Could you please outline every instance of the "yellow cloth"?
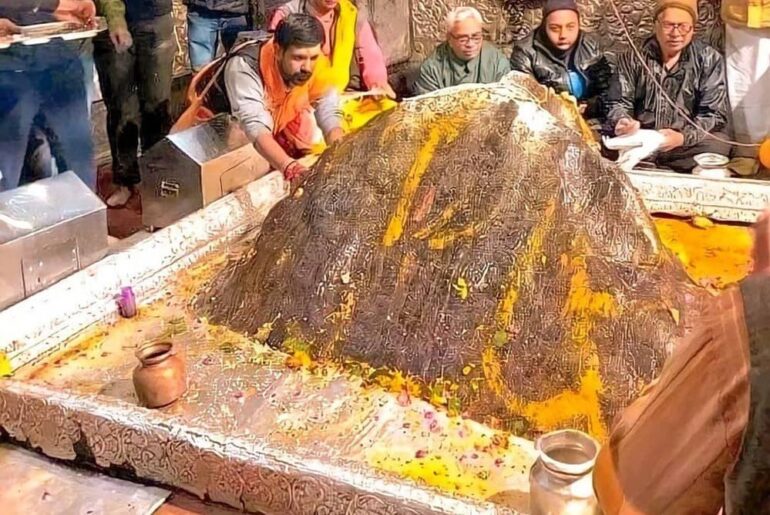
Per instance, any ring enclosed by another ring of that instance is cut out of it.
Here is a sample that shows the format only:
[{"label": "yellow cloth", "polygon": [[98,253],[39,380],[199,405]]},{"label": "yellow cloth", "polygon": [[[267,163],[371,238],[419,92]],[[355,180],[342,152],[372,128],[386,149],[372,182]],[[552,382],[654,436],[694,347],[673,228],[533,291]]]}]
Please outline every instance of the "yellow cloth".
[{"label": "yellow cloth", "polygon": [[331,58],[331,67],[335,85],[339,92],[343,92],[347,87],[350,80],[350,70],[355,48],[356,32],[357,9],[350,0],[340,0],[339,7],[339,14],[335,24],[335,36]]},{"label": "yellow cloth", "polygon": [[725,22],[743,27],[752,28],[770,28],[770,0],[722,0],[722,17]]},{"label": "yellow cloth", "polygon": [[364,97],[364,98],[343,100],[342,104],[343,122],[343,129],[346,134],[354,132],[366,125],[371,120],[378,115],[397,106],[398,103],[388,98],[383,98]]},{"label": "yellow cloth", "polygon": [[[343,116],[343,131],[347,134],[355,132],[364,126],[376,116],[397,106],[397,102],[387,98],[376,99],[372,97],[356,98],[347,98],[343,97],[341,105]],[[318,155],[322,153],[326,148],[326,144],[322,141],[312,146],[311,154]]]}]

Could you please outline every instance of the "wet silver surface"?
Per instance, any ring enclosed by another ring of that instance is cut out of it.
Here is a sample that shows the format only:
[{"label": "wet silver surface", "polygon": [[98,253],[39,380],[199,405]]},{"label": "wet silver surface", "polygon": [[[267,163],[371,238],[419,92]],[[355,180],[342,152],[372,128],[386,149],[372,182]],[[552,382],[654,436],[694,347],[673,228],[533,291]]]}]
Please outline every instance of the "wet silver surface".
[{"label": "wet silver surface", "polygon": [[[17,370],[15,380],[21,385],[40,385],[65,397],[88,400],[89,409],[83,408],[78,420],[93,410],[118,410],[129,422],[113,422],[128,432],[126,438],[147,438],[161,426],[181,437],[188,429],[209,441],[237,442],[251,453],[263,448],[303,463],[313,463],[339,479],[341,469],[366,476],[374,484],[404,490],[404,508],[414,509],[414,496],[422,497],[438,513],[525,510],[527,505],[528,471],[535,455],[530,442],[504,435],[472,421],[450,416],[419,399],[393,394],[380,387],[364,385],[363,380],[333,366],[310,363],[301,355],[291,357],[263,346],[256,341],[196,318],[183,304],[215,268],[226,263],[226,255],[217,255],[183,273],[164,299],[141,309],[138,317],[109,326],[98,327],[40,363]],[[136,363],[135,348],[154,339],[170,339],[186,359],[190,387],[185,397],[170,407],[154,411],[138,407],[130,375]],[[243,501],[244,495],[227,494],[228,489],[246,488],[250,482],[242,476],[213,484],[196,482],[184,465],[157,474],[165,477],[150,477],[238,507],[271,511],[271,507],[283,506],[287,513],[311,513],[318,505],[299,505],[292,494],[267,506]],[[128,450],[101,452],[110,445],[90,446],[102,463],[120,464]],[[16,420],[11,412],[2,424],[28,435],[32,419]],[[180,443],[164,440],[162,455],[172,455]],[[233,460],[232,449],[222,449],[222,462]],[[392,502],[370,513],[393,513]],[[290,489],[291,481],[276,479],[272,489],[283,483]],[[153,463],[154,456],[131,457]],[[29,399],[43,394],[33,388]],[[51,440],[62,440],[63,435],[50,435]],[[241,474],[250,467],[240,465]],[[492,498],[498,505],[483,502]],[[22,395],[9,402],[20,402]],[[193,461],[188,467],[200,467]]]}]

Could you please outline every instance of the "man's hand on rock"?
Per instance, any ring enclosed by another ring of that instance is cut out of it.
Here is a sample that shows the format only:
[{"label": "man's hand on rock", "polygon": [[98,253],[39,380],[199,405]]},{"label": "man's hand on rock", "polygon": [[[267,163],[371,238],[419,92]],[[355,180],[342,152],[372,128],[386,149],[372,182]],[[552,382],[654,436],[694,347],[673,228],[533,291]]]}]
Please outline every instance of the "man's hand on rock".
[{"label": "man's hand on rock", "polygon": [[660,147],[660,150],[667,152],[683,146],[684,142],[684,135],[680,132],[670,129],[662,129],[658,131],[665,138],[663,142]]},{"label": "man's hand on rock", "polygon": [[628,118],[621,118],[617,123],[615,127],[615,135],[618,136],[631,135],[635,133],[639,130],[641,126],[639,121]]},{"label": "man's hand on rock", "polygon": [[309,171],[307,167],[295,160],[292,160],[284,167],[283,172],[284,177],[286,181],[293,182]]}]

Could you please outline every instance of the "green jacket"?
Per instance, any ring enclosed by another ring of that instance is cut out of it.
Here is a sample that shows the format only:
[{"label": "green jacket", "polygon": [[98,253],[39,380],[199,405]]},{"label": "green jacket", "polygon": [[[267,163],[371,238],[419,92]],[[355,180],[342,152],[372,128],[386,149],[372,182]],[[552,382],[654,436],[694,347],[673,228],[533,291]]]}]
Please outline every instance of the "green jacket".
[{"label": "green jacket", "polygon": [[95,0],[95,4],[97,9],[97,14],[105,17],[110,31],[113,31],[117,29],[127,29],[127,24],[125,18],[125,5],[123,0]]},{"label": "green jacket", "polygon": [[419,75],[413,86],[413,92],[417,95],[461,84],[474,83],[484,84],[497,82],[510,71],[510,64],[508,59],[496,46],[489,42],[484,42],[480,55],[469,62],[462,61],[455,56],[448,43],[444,42],[439,45],[431,56],[422,63]]}]

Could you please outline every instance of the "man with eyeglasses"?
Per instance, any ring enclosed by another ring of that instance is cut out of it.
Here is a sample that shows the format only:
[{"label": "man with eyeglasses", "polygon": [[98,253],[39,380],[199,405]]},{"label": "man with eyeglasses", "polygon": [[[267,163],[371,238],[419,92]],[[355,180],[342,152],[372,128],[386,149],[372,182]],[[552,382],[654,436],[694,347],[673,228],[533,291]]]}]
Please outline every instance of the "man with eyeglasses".
[{"label": "man with eyeglasses", "polygon": [[[643,63],[632,50],[622,55],[618,64],[619,90],[610,89],[611,107],[607,121],[607,131],[618,136],[632,134],[641,128],[656,130],[663,135],[664,141],[653,159],[657,166],[679,172],[690,172],[696,164],[693,158],[699,154],[709,152],[729,156],[730,145],[711,136],[725,139],[728,126],[728,106],[724,60],[720,53],[706,43],[694,38],[694,26],[697,20],[697,0],[659,0],[655,15],[655,33],[641,48]],[[662,94],[656,82],[662,86],[664,94],[674,103],[675,107]]]},{"label": "man with eyeglasses", "polygon": [[483,19],[477,9],[470,7],[458,7],[451,11],[446,18],[447,40],[439,45],[429,57],[422,63],[419,74],[411,90],[417,95],[461,84],[479,83],[483,84],[497,82],[510,71],[509,61],[501,51],[491,43],[484,41],[483,34]]},{"label": "man with eyeglasses", "polygon": [[585,118],[603,120],[606,110],[606,95],[612,75],[612,69],[597,40],[580,29],[580,17],[576,0],[547,0],[543,8],[543,22],[526,38],[514,44],[511,56],[511,68],[534,77],[539,83],[552,88],[558,93],[567,92],[577,99]]}]

